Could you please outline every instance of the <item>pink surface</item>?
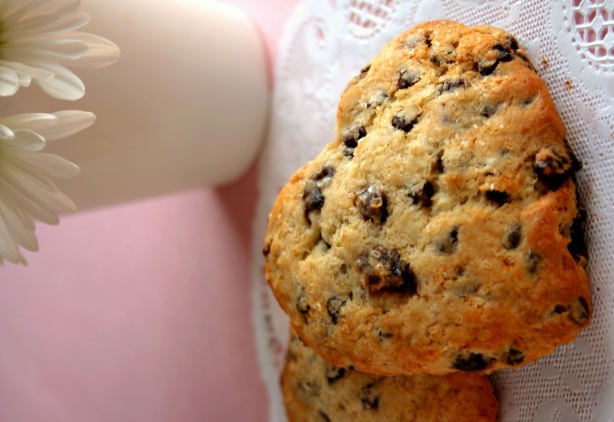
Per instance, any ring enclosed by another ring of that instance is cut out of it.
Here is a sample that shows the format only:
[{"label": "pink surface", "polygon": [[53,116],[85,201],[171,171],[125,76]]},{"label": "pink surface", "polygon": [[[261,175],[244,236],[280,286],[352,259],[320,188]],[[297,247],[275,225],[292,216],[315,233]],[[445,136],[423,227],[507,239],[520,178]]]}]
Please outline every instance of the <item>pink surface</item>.
[{"label": "pink surface", "polygon": [[[238,182],[219,189],[206,188],[65,217],[59,227],[38,226],[41,252],[25,255],[30,264],[27,268],[10,265],[0,269],[0,421],[22,422],[39,421],[263,421],[267,419],[265,391],[259,376],[252,328],[249,282],[249,247],[252,216],[256,197],[255,170],[253,169]],[[271,56],[275,57],[282,27],[297,0],[268,0],[261,2],[234,0],[229,2],[243,7],[255,20],[261,29]]]}]

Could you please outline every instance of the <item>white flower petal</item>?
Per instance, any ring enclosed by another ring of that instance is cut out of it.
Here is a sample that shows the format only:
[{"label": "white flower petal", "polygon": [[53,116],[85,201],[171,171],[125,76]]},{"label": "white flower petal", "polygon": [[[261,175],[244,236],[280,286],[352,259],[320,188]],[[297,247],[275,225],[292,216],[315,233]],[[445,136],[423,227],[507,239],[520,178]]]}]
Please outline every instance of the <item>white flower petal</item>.
[{"label": "white flower petal", "polygon": [[38,243],[35,235],[34,234],[34,226],[28,217],[16,207],[12,206],[11,203],[6,200],[6,198],[0,197],[0,213],[4,218],[7,223],[9,229],[17,243],[28,250],[33,251],[38,251]]},{"label": "white flower petal", "polygon": [[120,58],[120,51],[119,47],[108,39],[92,34],[80,32],[75,32],[65,35],[72,40],[78,40],[88,45],[88,52],[82,57],[69,64],[74,67],[92,69],[105,67],[114,63]]},{"label": "white flower petal", "polygon": [[48,224],[59,224],[58,214],[76,211],[76,205],[56,187],[49,177],[74,177],[79,171],[78,166],[56,155],[40,152],[46,144],[43,134],[55,139],[75,133],[93,123],[95,116],[91,113],[75,110],[65,110],[53,114],[43,113],[30,113],[7,116],[0,118],[0,265],[5,261],[26,263],[20,252],[20,247],[34,251],[38,249],[33,218]]},{"label": "white flower petal", "polygon": [[41,35],[48,36],[64,32],[73,31],[82,27],[90,21],[90,16],[86,13],[82,11],[78,11],[67,15],[50,15],[38,16],[27,21],[23,21],[13,27],[9,28],[4,32],[3,37],[6,41],[10,41],[22,39],[27,40],[33,38],[40,37]]},{"label": "white flower petal", "polygon": [[20,20],[25,14],[36,8],[47,0],[6,0],[3,6],[2,19],[6,22],[16,22]]},{"label": "white flower petal", "polygon": [[[37,81],[44,91],[55,98],[66,100],[80,99],[85,94],[85,87],[81,79],[65,66],[72,66],[80,68],[100,68],[111,64],[118,60],[120,51],[117,45],[102,37],[87,33],[73,31],[86,24],[89,20],[87,13],[79,11],[80,0],[0,0],[0,66],[12,70],[14,75],[5,70],[0,76],[0,96],[12,95],[21,87],[29,86],[33,80]],[[10,65],[6,62],[18,63],[23,66]]]},{"label": "white flower petal", "polygon": [[57,20],[57,16],[49,15],[37,15],[17,21],[10,21],[11,25],[7,27],[2,31],[4,40],[10,41],[16,38],[33,32],[37,33],[41,33],[40,28],[46,25],[48,25],[55,20]]},{"label": "white flower petal", "polygon": [[20,208],[33,218],[46,224],[51,225],[56,225],[60,222],[57,213],[45,206],[34,201],[27,195],[26,195],[14,187],[7,181],[2,180],[3,177],[0,177],[0,182],[3,182],[3,188],[11,197]]},{"label": "white flower petal", "polygon": [[36,66],[54,72],[54,77],[49,79],[37,80],[37,82],[45,92],[53,97],[64,100],[77,100],[83,97],[85,93],[85,86],[78,76],[64,66],[59,64],[51,63],[30,63]]},{"label": "white flower petal", "polygon": [[19,129],[29,129],[40,134],[44,137],[39,131],[38,128],[55,125],[58,121],[58,117],[53,114],[45,113],[23,113],[0,118],[0,123],[10,127],[12,131]]},{"label": "white flower petal", "polygon": [[5,163],[3,170],[3,174],[15,188],[20,191],[31,200],[57,213],[72,212],[76,211],[77,207],[67,196],[60,192],[52,182],[35,169],[20,165],[14,162]]},{"label": "white flower petal", "polygon": [[73,31],[74,30],[82,27],[90,21],[90,16],[86,13],[82,11],[76,11],[75,13],[67,14],[61,16],[55,15],[56,19],[53,21],[37,29],[41,32],[49,33]]},{"label": "white flower petal", "polygon": [[40,151],[46,146],[46,142],[44,138],[38,134],[30,130],[23,129],[19,129],[14,131],[15,135],[11,140],[6,141],[9,145],[20,150],[33,151]]},{"label": "white flower petal", "polygon": [[88,14],[82,11],[78,11],[74,13],[61,15],[54,14],[36,15],[15,23],[3,31],[3,40],[8,41],[20,38],[27,38],[33,34],[51,34],[57,32],[66,32],[75,30],[85,25],[89,22],[90,18]]},{"label": "white flower petal", "polygon": [[19,263],[23,261],[23,257],[21,255],[19,251],[18,246],[11,233],[8,225],[3,216],[4,215],[0,215],[0,255],[10,262]]},{"label": "white flower petal", "polygon": [[18,79],[18,83],[19,87],[29,87],[31,83],[31,78],[29,75],[22,73],[17,73]]},{"label": "white flower petal", "polygon": [[81,0],[6,0],[3,9],[2,17],[10,21],[17,21],[22,19],[26,19],[30,16],[35,15],[47,15],[51,14],[58,15],[71,13],[78,9]]},{"label": "white flower petal", "polygon": [[0,118],[0,139],[3,132],[2,125],[4,124],[8,134],[12,139],[13,131],[9,128],[18,129],[29,129],[37,133],[48,141],[51,141],[68,137],[92,125],[95,121],[96,117],[94,113],[78,110],[63,110],[52,114],[42,113],[28,113],[9,116]]},{"label": "white flower petal", "polygon": [[15,94],[19,88],[19,79],[17,73],[14,71],[5,67],[0,67],[0,96],[10,96]]},{"label": "white flower petal", "polygon": [[56,40],[52,39],[45,39],[26,42],[13,43],[10,47],[4,48],[2,52],[3,57],[12,61],[21,62],[44,61],[59,62],[61,63],[73,61],[85,56],[88,53],[89,49],[87,44],[79,40],[61,39]]},{"label": "white flower petal", "polygon": [[0,66],[8,68],[15,71],[20,75],[27,75],[29,80],[31,77],[35,79],[44,79],[53,77],[54,73],[50,71],[43,69],[32,67],[19,62],[15,62],[3,60],[0,60]]},{"label": "white flower petal", "polygon": [[[80,6],[81,0],[41,0],[36,7],[31,7],[29,13],[33,14],[54,15],[60,15],[69,14],[75,12],[78,8]],[[22,1],[24,0],[17,0]]]},{"label": "white flower petal", "polygon": [[47,175],[60,178],[69,178],[77,176],[81,169],[75,164],[55,154],[40,153],[16,152],[12,155],[18,159],[33,165],[38,169]]},{"label": "white flower petal", "polygon": [[38,133],[43,136],[46,140],[51,141],[68,137],[89,127],[95,122],[96,118],[95,113],[77,110],[65,110],[63,111],[53,113],[58,119],[58,123],[52,126],[42,127],[37,130]]},{"label": "white flower petal", "polygon": [[35,230],[35,226],[33,221],[31,217],[27,213],[27,212],[20,207],[15,199],[9,195],[7,191],[1,189],[0,194],[0,203],[4,203],[5,205],[13,210],[19,219],[22,226],[29,231],[34,232]]},{"label": "white flower petal", "polygon": [[3,159],[2,173],[7,179],[12,181],[16,187],[18,183],[36,186],[38,189],[47,191],[53,193],[59,191],[54,184],[42,173],[32,166],[19,160],[16,160],[11,154]]},{"label": "white flower petal", "polygon": [[5,125],[0,123],[0,139],[11,139],[14,137],[14,133],[12,129],[9,127]]}]

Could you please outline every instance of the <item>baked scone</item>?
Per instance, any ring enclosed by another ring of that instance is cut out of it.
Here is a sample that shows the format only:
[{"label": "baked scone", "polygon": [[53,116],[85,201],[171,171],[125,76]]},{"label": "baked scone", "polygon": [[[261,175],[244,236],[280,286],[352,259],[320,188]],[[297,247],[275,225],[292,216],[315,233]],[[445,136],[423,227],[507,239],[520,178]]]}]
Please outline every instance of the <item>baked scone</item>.
[{"label": "baked scone", "polygon": [[489,377],[478,374],[451,374],[443,376],[421,375],[387,377],[362,373],[352,369],[339,368],[328,364],[310,349],[305,346],[297,336],[292,334],[285,363],[280,379],[286,412],[289,422],[323,422],[327,421],[376,422],[405,422],[410,421],[431,422],[496,422],[498,406]]},{"label": "baked scone", "polygon": [[297,171],[280,193],[270,215],[264,247],[266,277],[280,305],[290,317],[292,326],[309,347],[335,365],[386,375],[423,373],[444,374],[460,370],[489,373],[496,369],[526,364],[572,340],[590,321],[591,307],[581,215],[576,205],[576,188],[573,175],[580,166],[564,140],[565,130],[544,82],[534,71],[516,40],[504,31],[489,26],[469,27],[448,20],[423,23],[394,39],[352,80],[339,101],[335,139],[313,160]]}]

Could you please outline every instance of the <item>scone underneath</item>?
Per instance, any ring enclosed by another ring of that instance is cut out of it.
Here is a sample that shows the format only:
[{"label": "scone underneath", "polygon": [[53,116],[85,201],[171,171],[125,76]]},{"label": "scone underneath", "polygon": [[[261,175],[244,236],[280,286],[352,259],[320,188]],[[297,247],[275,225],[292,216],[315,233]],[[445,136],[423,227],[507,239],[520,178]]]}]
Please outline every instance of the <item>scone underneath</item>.
[{"label": "scone underneath", "polygon": [[282,392],[289,422],[324,422],[328,421],[343,422],[404,422],[409,421],[432,422],[496,422],[498,404],[488,377],[477,374],[454,374],[443,376],[420,375],[389,377],[365,374],[352,369],[338,368],[326,363],[292,334],[281,380]]},{"label": "scone underneath", "polygon": [[350,83],[340,99],[335,139],[313,160],[297,171],[280,193],[271,213],[264,247],[266,277],[280,305],[305,343],[335,365],[378,374],[443,374],[459,371],[490,373],[496,369],[523,365],[551,352],[560,344],[570,342],[590,322],[591,304],[582,231],[582,213],[577,209],[574,173],[580,167],[564,139],[565,129],[546,88],[512,35],[491,27],[469,27],[446,20],[421,24],[391,41]]}]

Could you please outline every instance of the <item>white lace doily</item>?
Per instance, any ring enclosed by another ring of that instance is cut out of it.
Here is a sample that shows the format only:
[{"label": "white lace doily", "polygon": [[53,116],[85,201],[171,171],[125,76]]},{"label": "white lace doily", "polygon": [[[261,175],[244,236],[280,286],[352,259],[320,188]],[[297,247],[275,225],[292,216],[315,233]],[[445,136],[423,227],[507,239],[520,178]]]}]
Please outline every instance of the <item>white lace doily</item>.
[{"label": "white lace doily", "polygon": [[270,133],[261,157],[259,169],[259,198],[254,225],[252,270],[253,312],[262,375],[269,391],[271,422],[285,421],[278,384],[279,371],[283,363],[288,324],[263,279],[261,250],[268,213],[280,188],[300,165],[314,157],[333,137],[338,98],[349,79],[393,37],[417,23],[433,19],[451,19],[470,25],[489,24],[503,28],[515,35],[528,52],[540,75],[545,79],[567,128],[567,139],[585,166],[578,176],[581,188],[581,196],[588,209],[587,231],[594,310],[593,324],[573,343],[523,369],[498,372],[493,378],[501,403],[501,421],[614,422],[614,104],[614,0],[414,0],[307,0],[297,7],[285,31],[275,72],[275,86]]}]

